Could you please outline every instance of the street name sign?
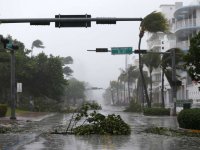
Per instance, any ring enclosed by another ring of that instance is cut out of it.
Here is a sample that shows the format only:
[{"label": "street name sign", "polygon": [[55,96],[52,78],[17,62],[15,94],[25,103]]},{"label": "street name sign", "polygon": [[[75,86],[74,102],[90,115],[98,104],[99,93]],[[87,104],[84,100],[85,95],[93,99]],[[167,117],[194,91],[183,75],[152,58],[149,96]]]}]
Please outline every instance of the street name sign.
[{"label": "street name sign", "polygon": [[133,47],[112,47],[111,50],[112,55],[116,55],[127,54],[132,54],[133,53],[132,48]]}]

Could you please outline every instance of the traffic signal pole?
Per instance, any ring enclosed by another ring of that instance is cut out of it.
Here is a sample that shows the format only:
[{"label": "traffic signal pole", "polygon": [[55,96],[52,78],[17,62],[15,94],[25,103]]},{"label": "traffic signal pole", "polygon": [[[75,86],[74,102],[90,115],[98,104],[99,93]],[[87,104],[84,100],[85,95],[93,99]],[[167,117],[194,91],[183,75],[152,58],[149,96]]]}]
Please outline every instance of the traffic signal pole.
[{"label": "traffic signal pole", "polygon": [[16,51],[19,47],[15,44],[13,44],[11,40],[3,38],[3,35],[2,37],[1,35],[0,40],[3,43],[4,49],[2,50],[6,51],[4,50],[9,50],[11,55],[10,59],[11,73],[11,88],[10,92],[11,92],[10,100],[11,114],[10,119],[15,120],[16,118],[15,112],[16,102],[16,89],[15,74],[15,49]]},{"label": "traffic signal pole", "polygon": [[15,98],[16,96],[15,97],[16,93],[15,78],[15,54],[14,50],[10,50],[11,58],[11,115],[10,119],[11,119],[15,120],[16,118],[15,112],[16,104],[16,100]]},{"label": "traffic signal pole", "polygon": [[91,18],[91,15],[87,15],[88,14],[84,15],[55,15],[55,18],[26,18],[4,19],[0,19],[0,23],[4,24],[7,23],[30,23],[30,25],[50,25],[51,22],[55,22],[55,27],[59,28],[68,27],[83,27],[88,28],[86,27],[91,27],[91,22],[96,22],[96,24],[116,24],[117,21],[141,21],[144,19],[140,18],[113,18],[103,17]]},{"label": "traffic signal pole", "polygon": [[101,22],[99,23],[104,22],[106,23],[107,21],[109,25],[109,22],[122,21],[141,21],[144,19],[140,18],[114,18],[110,17],[112,18],[106,17],[97,17],[95,18],[17,18],[13,19],[13,18],[4,19],[0,19],[0,23],[29,23],[34,22],[43,23],[60,22],[78,22],[83,21],[83,22],[85,21],[98,22],[96,23]]}]

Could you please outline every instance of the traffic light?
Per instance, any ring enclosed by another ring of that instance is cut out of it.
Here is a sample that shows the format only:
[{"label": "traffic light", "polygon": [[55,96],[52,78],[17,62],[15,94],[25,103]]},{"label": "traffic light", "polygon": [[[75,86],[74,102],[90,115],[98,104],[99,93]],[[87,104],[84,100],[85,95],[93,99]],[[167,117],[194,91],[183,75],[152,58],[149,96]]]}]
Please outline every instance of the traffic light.
[{"label": "traffic light", "polygon": [[108,52],[108,48],[96,48],[96,52]]},{"label": "traffic light", "polygon": [[1,42],[3,43],[4,49],[8,49],[15,50],[19,49],[19,46],[15,44],[12,44],[14,43],[10,40],[6,38],[2,38],[1,36]]},{"label": "traffic light", "polygon": [[147,52],[147,50],[134,50],[135,55],[136,54],[140,54],[138,53],[142,54],[146,54]]},{"label": "traffic light", "polygon": [[86,27],[91,27],[91,21],[84,21],[82,20],[81,22],[81,19],[91,18],[91,15],[87,15],[88,14],[84,15],[55,15],[55,18],[70,18],[68,19],[73,18],[71,19],[75,18],[78,19],[79,17],[80,21],[76,21],[64,22],[55,22],[55,27],[60,27],[58,28],[63,27],[84,27],[88,28]]},{"label": "traffic light", "polygon": [[6,49],[7,45],[9,42],[9,40],[2,37],[1,40],[1,41],[3,44],[4,49]]}]

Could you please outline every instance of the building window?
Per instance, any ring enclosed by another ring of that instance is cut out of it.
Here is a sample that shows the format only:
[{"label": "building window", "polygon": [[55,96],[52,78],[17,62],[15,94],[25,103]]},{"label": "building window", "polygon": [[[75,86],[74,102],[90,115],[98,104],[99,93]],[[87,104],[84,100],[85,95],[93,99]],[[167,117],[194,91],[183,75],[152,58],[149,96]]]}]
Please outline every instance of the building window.
[{"label": "building window", "polygon": [[162,41],[162,44],[164,44],[164,41]]}]

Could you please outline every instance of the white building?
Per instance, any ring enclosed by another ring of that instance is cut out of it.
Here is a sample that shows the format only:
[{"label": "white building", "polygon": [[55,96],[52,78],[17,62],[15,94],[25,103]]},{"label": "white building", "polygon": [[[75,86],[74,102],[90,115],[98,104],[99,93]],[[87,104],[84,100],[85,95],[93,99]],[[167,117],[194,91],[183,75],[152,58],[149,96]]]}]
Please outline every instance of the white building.
[{"label": "white building", "polygon": [[[191,4],[187,6],[183,6],[182,3],[179,4],[176,9],[174,13],[175,22],[174,27],[174,32],[176,36],[176,45],[183,50],[188,50],[190,45],[190,39],[200,31],[200,1],[198,0],[196,0],[191,3]],[[185,95],[187,99],[193,99],[193,103],[200,103],[200,93],[198,89],[198,85],[193,82],[187,77],[185,82],[186,90],[186,95]]]},{"label": "white building", "polygon": [[[147,39],[148,49],[159,52],[164,52],[170,49],[171,48],[179,48],[185,51],[189,50],[189,44],[190,38],[197,34],[200,30],[200,2],[199,0],[194,2],[187,6],[183,6],[183,2],[176,2],[175,4],[171,5],[162,5],[160,6],[160,10],[165,16],[168,19],[170,27],[170,33],[166,34],[164,33],[150,34],[148,40]],[[180,71],[176,73],[179,74],[180,78],[178,78],[182,81],[182,85],[177,89],[177,99],[182,100],[191,99],[195,100],[192,102],[194,103],[200,102],[200,93],[198,89],[198,85],[192,83],[186,72]],[[154,103],[160,103],[161,101],[161,69],[157,69],[153,71],[153,97]],[[171,94],[171,88],[165,76],[165,88],[164,93],[165,103],[168,108],[172,105]]]}]

